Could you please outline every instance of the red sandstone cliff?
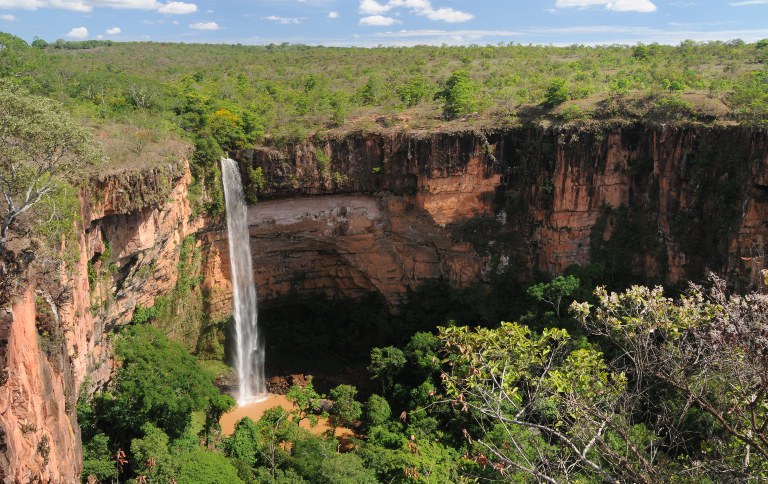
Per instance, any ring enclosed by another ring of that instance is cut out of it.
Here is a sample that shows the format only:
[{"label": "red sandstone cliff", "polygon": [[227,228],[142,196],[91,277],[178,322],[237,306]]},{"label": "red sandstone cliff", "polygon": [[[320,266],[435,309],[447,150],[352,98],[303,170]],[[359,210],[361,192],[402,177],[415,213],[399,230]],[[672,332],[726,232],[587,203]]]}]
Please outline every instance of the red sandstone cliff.
[{"label": "red sandstone cliff", "polygon": [[[84,230],[79,235],[79,260],[66,271],[63,265],[59,277],[31,275],[45,283],[37,288],[30,286],[6,312],[0,311],[0,359],[3,364],[3,380],[0,385],[0,474],[8,482],[77,482],[82,464],[80,434],[75,415],[75,404],[82,385],[88,379],[91,387],[103,385],[111,374],[111,349],[106,335],[114,327],[129,321],[136,304],[152,305],[155,297],[166,294],[174,287],[179,248],[182,239],[194,231],[187,192],[189,173],[185,163],[177,167],[133,177],[109,177],[92,188],[99,198],[88,203],[93,194],[85,192],[82,217]],[[65,297],[55,312],[56,325],[43,339],[38,331],[42,311],[52,312],[45,307],[48,287],[56,287]],[[109,261],[98,259],[108,245],[110,254]],[[89,278],[89,266],[96,279]],[[108,271],[98,264],[111,265]],[[40,347],[45,338],[46,352]],[[168,185],[162,191],[158,184]]]},{"label": "red sandstone cliff", "polygon": [[[244,168],[261,168],[267,185],[257,196],[265,199],[339,193],[364,193],[374,196],[395,195],[410,209],[428,215],[436,226],[461,222],[478,215],[495,216],[504,223],[500,231],[519,238],[515,248],[504,247],[502,255],[515,262],[523,279],[534,270],[556,274],[573,264],[601,263],[609,274],[629,273],[634,281],[651,280],[673,284],[701,278],[708,269],[726,274],[734,286],[744,288],[757,285],[768,241],[768,228],[764,216],[768,211],[768,132],[740,127],[647,127],[636,125],[603,130],[526,127],[486,133],[388,134],[354,134],[279,148],[262,148],[236,153]],[[244,169],[246,180],[252,171]]]}]

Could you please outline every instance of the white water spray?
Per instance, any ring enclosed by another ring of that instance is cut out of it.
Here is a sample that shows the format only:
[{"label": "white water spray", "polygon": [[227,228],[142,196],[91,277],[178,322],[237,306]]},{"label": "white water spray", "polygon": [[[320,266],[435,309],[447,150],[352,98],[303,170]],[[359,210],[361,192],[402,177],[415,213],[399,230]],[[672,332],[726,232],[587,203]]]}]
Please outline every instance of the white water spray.
[{"label": "white water spray", "polygon": [[242,405],[266,398],[266,389],[264,373],[264,346],[258,332],[257,317],[257,294],[253,276],[247,216],[247,209],[239,170],[236,161],[226,158],[221,161],[226,208],[229,248],[232,275],[234,315],[236,332],[236,365],[239,387],[238,404]]}]

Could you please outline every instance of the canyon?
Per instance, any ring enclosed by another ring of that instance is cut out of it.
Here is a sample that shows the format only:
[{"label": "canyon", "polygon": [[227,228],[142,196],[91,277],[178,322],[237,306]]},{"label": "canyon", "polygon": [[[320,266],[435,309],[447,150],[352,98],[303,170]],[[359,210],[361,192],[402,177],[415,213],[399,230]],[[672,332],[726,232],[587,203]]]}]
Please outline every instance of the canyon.
[{"label": "canyon", "polygon": [[[768,131],[736,126],[642,126],[549,128],[531,125],[488,132],[360,132],[319,135],[301,143],[262,147],[230,153],[239,164],[252,203],[248,213],[254,272],[260,303],[318,293],[331,297],[356,298],[378,292],[395,314],[409,292],[426,281],[441,279],[456,287],[485,282],[495,273],[509,270],[522,282],[536,273],[559,274],[572,265],[600,264],[613,283],[656,282],[674,286],[702,279],[709,270],[723,274],[734,290],[761,289],[768,228]],[[195,213],[188,194],[192,174],[182,152],[177,162],[137,172],[106,175],[82,191],[78,259],[45,280],[30,277],[7,308],[0,310],[2,381],[0,388],[0,478],[10,481],[71,482],[80,472],[81,451],[75,409],[78,394],[104,388],[115,368],[108,335],[131,320],[136,306],[149,307],[176,288],[184,244],[190,244],[200,256],[194,271],[205,317],[195,323],[163,328],[194,351],[209,322],[231,314],[231,279],[226,229],[221,218]],[[42,312],[52,313],[61,336],[41,335],[36,327]],[[63,297],[50,297],[54,285]]]}]

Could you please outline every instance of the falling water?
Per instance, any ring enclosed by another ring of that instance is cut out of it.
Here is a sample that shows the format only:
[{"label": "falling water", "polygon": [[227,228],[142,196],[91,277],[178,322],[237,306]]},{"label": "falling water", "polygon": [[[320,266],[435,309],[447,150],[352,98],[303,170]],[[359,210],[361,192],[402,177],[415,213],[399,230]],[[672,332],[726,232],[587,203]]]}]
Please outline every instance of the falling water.
[{"label": "falling water", "polygon": [[236,365],[239,387],[238,404],[242,405],[266,398],[266,390],[264,372],[264,347],[258,333],[257,320],[257,295],[253,276],[247,217],[247,211],[241,179],[237,164],[233,159],[222,159],[222,169],[226,208],[229,246],[232,276],[234,313],[236,333]]}]

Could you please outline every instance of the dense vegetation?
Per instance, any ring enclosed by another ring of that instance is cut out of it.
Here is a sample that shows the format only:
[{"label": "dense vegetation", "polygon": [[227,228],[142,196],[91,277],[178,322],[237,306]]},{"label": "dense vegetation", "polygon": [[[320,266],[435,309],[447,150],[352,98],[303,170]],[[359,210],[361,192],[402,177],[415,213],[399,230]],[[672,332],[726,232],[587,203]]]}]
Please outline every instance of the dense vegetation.
[{"label": "dense vegetation", "polygon": [[[272,408],[258,422],[243,418],[231,436],[221,436],[218,418],[234,404],[214,388],[207,375],[183,347],[147,325],[130,325],[115,337],[120,370],[107,390],[81,399],[78,409],[85,445],[85,473],[101,480],[136,478],[162,482],[169,480],[203,482],[475,482],[479,480],[519,482],[670,482],[734,482],[766,475],[768,462],[768,387],[764,355],[768,298],[761,295],[729,296],[722,281],[712,276],[706,288],[691,286],[680,298],[666,298],[661,290],[636,286],[617,294],[598,288],[592,303],[569,302],[580,284],[576,277],[561,277],[529,287],[529,292],[544,305],[554,308],[537,316],[544,324],[538,332],[516,322],[472,328],[454,323],[414,335],[403,345],[372,349],[368,369],[375,391],[362,399],[354,386],[340,385],[330,390],[331,410],[309,380],[305,386],[294,385],[287,395],[294,409]],[[297,424],[306,419],[314,424],[320,416],[330,418],[331,426],[354,428],[354,437],[313,434]],[[572,325],[571,332],[558,327]]]},{"label": "dense vegetation", "polygon": [[[193,175],[198,182],[192,190],[199,210],[221,212],[218,159],[224,151],[260,143],[281,144],[330,130],[409,128],[422,130],[495,127],[535,120],[543,122],[585,122],[592,119],[614,123],[633,119],[648,122],[736,122],[763,125],[768,121],[768,39],[748,45],[741,41],[700,43],[687,40],[677,46],[649,45],[586,47],[525,46],[510,44],[496,46],[388,48],[332,48],[282,44],[263,46],[59,41],[51,44],[39,39],[31,46],[10,34],[0,34],[0,75],[36,93],[59,100],[92,125],[107,132],[106,139],[122,137],[122,144],[108,150],[119,165],[121,149],[142,152],[147,144],[165,139],[171,133],[194,144]],[[131,126],[127,129],[111,129],[116,124]]]}]

